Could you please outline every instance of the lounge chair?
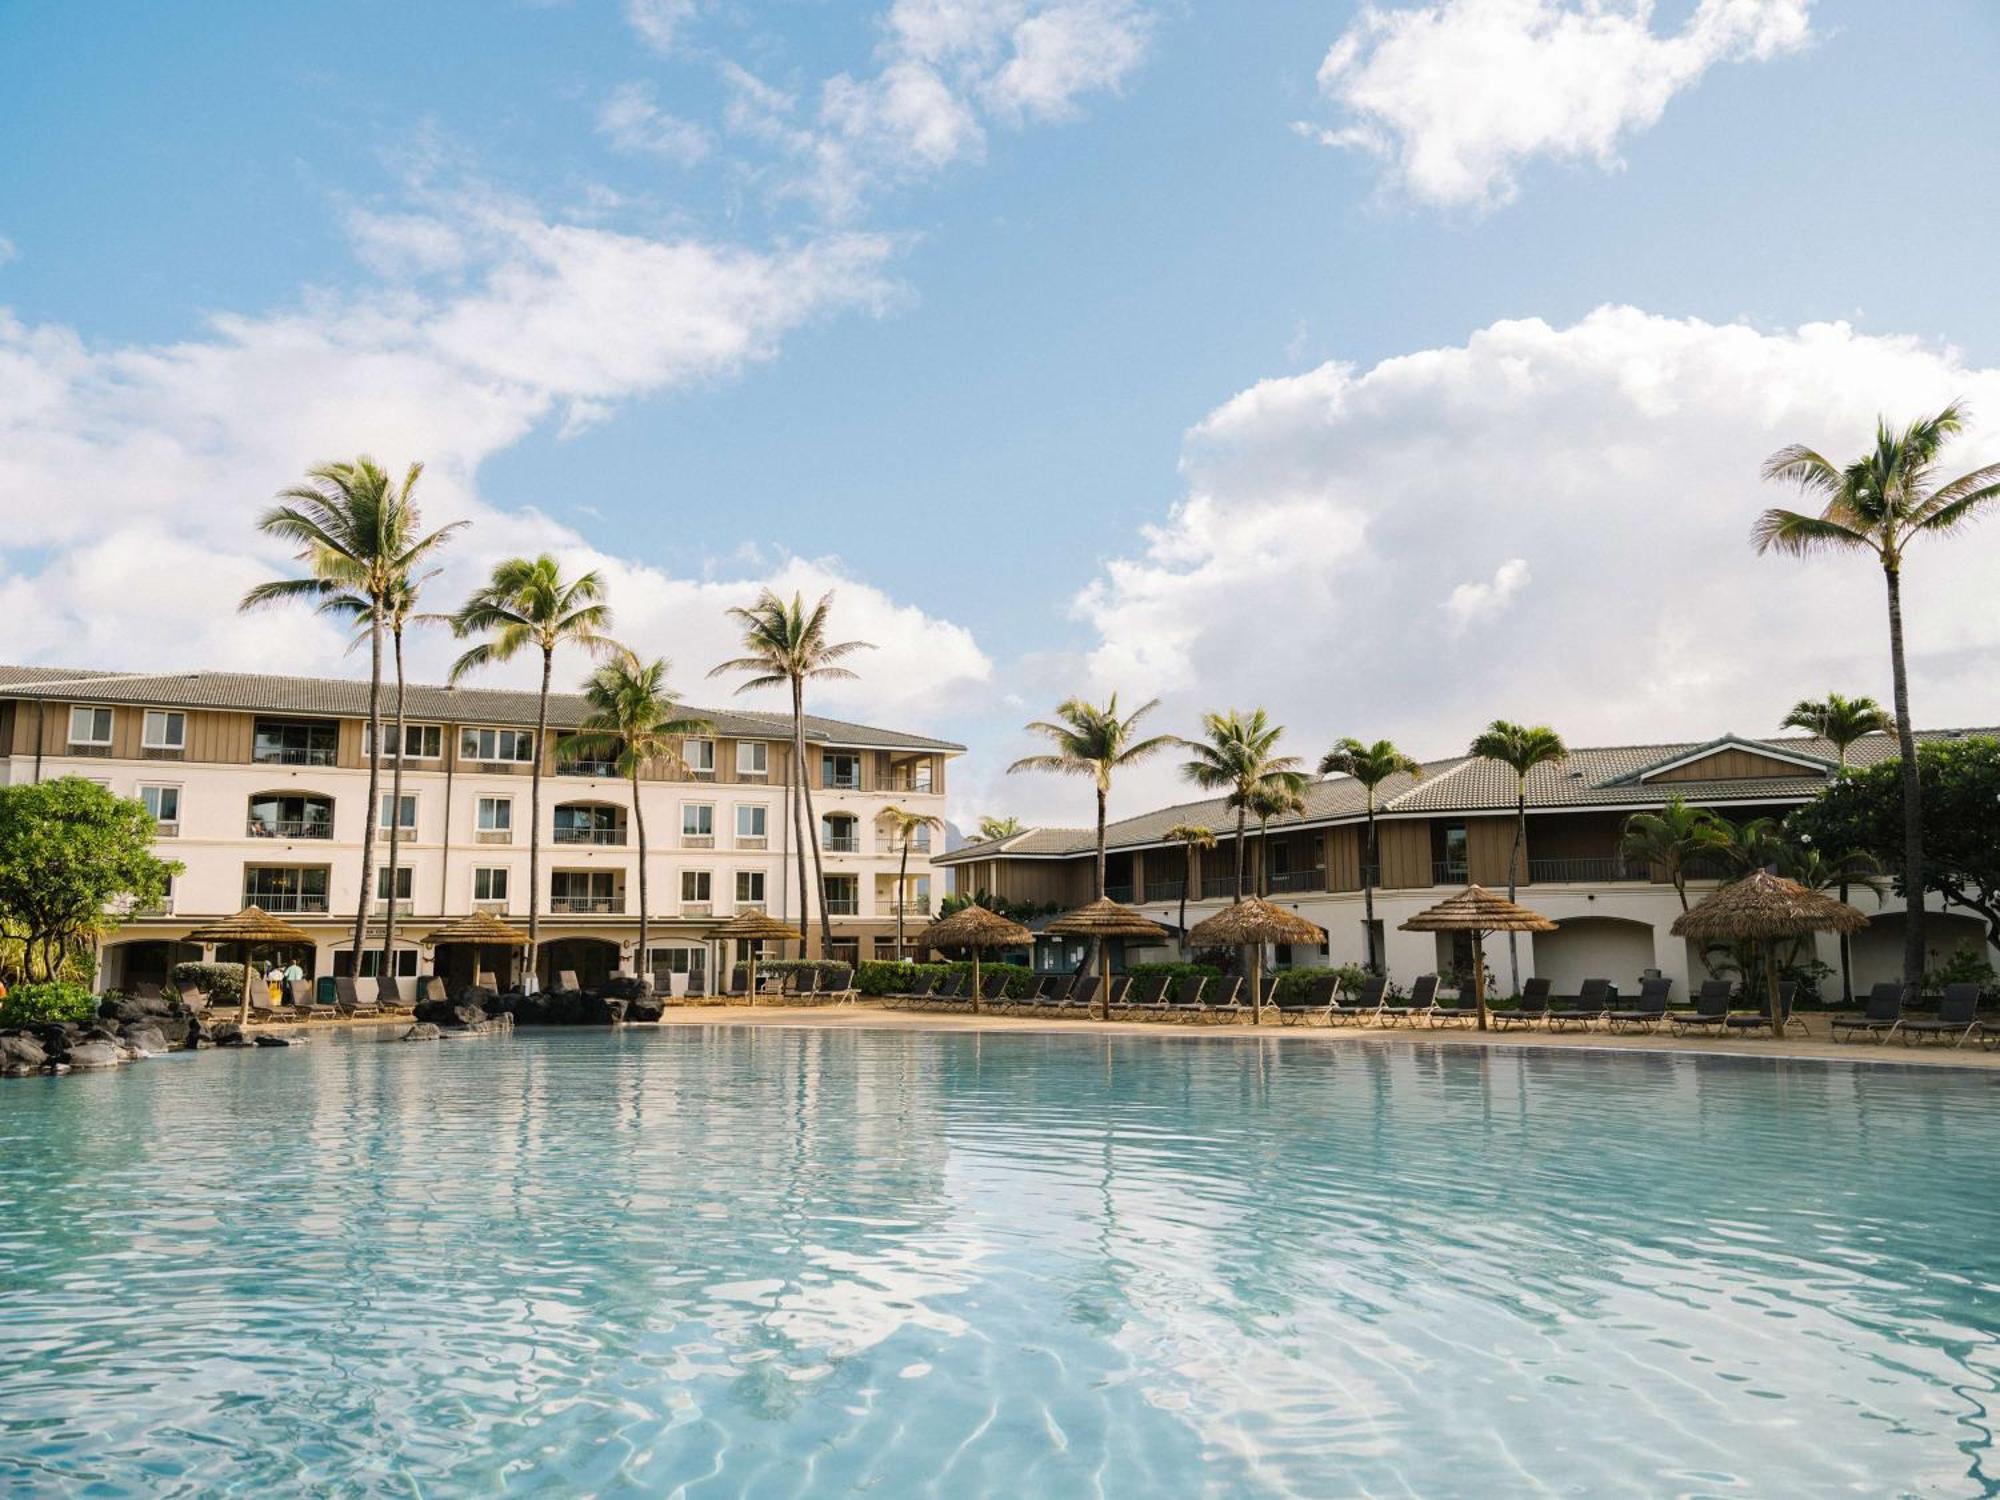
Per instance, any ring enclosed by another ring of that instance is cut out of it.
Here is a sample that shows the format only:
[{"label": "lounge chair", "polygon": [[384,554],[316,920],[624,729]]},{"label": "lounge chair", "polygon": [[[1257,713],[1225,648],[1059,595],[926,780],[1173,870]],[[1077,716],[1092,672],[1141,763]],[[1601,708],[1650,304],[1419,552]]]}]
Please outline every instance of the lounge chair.
[{"label": "lounge chair", "polygon": [[1380,975],[1369,975],[1348,1002],[1337,1002],[1329,1012],[1329,1024],[1363,1024],[1377,1019],[1387,990],[1387,977]]},{"label": "lounge chair", "polygon": [[1420,992],[1425,979],[1431,980],[1433,1002],[1425,1015],[1431,1027],[1454,1025],[1470,1026],[1477,1022],[1479,1012],[1477,1007],[1458,1004],[1447,1006],[1435,999],[1438,982],[1437,976],[1420,976],[1416,984]]},{"label": "lounge chair", "polygon": [[1101,996],[1098,990],[1093,989],[1090,1000],[1094,1006],[1102,997],[1104,1010],[1106,1014],[1124,1007],[1134,981],[1130,976],[1118,975],[1112,977],[1107,996]]},{"label": "lounge chair", "polygon": [[1608,1014],[1616,997],[1616,990],[1609,981],[1598,978],[1584,980],[1572,1004],[1551,1007],[1547,1013],[1549,1030],[1560,1031],[1572,1024],[1585,1029]]},{"label": "lounge chair", "polygon": [[1775,1028],[1771,1019],[1768,998],[1757,1009],[1732,1011],[1725,1018],[1725,1025],[1729,1031],[1747,1033],[1759,1030],[1770,1030],[1774,1038],[1795,1024],[1804,1030],[1804,1022],[1793,1016],[1792,1009],[1798,986],[1796,982],[1784,981],[1779,984],[1779,1018]]},{"label": "lounge chair", "polygon": [[1704,1034],[1720,1035],[1726,1032],[1733,987],[1730,980],[1712,978],[1704,981],[1696,997],[1694,1009],[1669,1010],[1666,1019],[1675,1035],[1684,1035],[1689,1029],[1700,1029]]},{"label": "lounge chair", "polygon": [[420,983],[421,998],[426,1002],[442,1002],[448,1000],[448,988],[445,980],[439,976],[434,975],[424,978]]},{"label": "lounge chair", "polygon": [[305,979],[288,982],[286,987],[291,1008],[296,1018],[302,1021],[320,1018],[337,1018],[340,1013],[334,1006],[320,1003],[316,997],[314,981]]},{"label": "lounge chair", "polygon": [[1642,979],[1637,1005],[1630,1009],[1608,1011],[1605,1018],[1608,1029],[1615,1031],[1631,1027],[1649,1033],[1655,1031],[1666,1019],[1673,982],[1670,977]]},{"label": "lounge chair", "polygon": [[1897,980],[1876,983],[1870,993],[1862,1016],[1837,1016],[1830,1022],[1834,1041],[1847,1041],[1859,1036],[1870,1036],[1883,1043],[1904,1025],[1902,1012],[1907,998],[1907,986]]},{"label": "lounge chair", "polygon": [[1496,1030],[1506,1030],[1515,1025],[1530,1026],[1547,1022],[1553,982],[1545,978],[1535,977],[1527,980],[1517,1001],[1507,1008],[1490,1008],[1490,1020]]},{"label": "lounge chair", "polygon": [[490,971],[477,971],[474,985],[478,988],[498,992],[499,988],[496,975]]},{"label": "lounge chair", "polygon": [[1203,1007],[1204,1011],[1214,1013],[1239,1014],[1249,1009],[1242,998],[1243,982],[1242,976],[1223,976],[1211,982]]},{"label": "lounge chair", "polygon": [[1391,1003],[1386,999],[1376,1008],[1377,1024],[1391,1026],[1407,1023],[1414,1026],[1419,1018],[1427,1013],[1435,1003],[1437,978],[1434,974],[1420,976],[1403,1003]]},{"label": "lounge chair", "polygon": [[1339,977],[1331,972],[1314,977],[1304,991],[1287,1000],[1279,1001],[1276,1006],[1281,1024],[1294,1017],[1308,1019],[1317,1016],[1327,1020],[1331,1025],[1331,1014],[1337,1003]]},{"label": "lounge chair", "polygon": [[1208,976],[1200,974],[1187,974],[1174,986],[1167,1007],[1170,1011],[1190,1013],[1198,1012],[1202,1007],[1202,992],[1208,981]]},{"label": "lounge chair", "polygon": [[412,1002],[404,997],[399,979],[394,976],[384,976],[377,979],[376,1003],[378,1010],[384,1013],[408,1012],[413,1009]]},{"label": "lounge chair", "polygon": [[1977,1019],[1980,986],[1975,983],[1953,983],[1945,986],[1936,1018],[1905,1019],[1901,1028],[1906,1045],[1913,1039],[1951,1040],[1955,1046],[1962,1046],[1968,1038],[1991,1029]]},{"label": "lounge chair", "polygon": [[181,1004],[190,1014],[199,1015],[207,1011],[211,1003],[211,997],[204,991],[191,985],[179,989],[177,993]]},{"label": "lounge chair", "polygon": [[1100,993],[1108,983],[1108,976],[1079,971],[1075,977],[1070,991],[1063,1003],[1064,1008],[1074,1010],[1089,1010],[1097,1004]]},{"label": "lounge chair", "polygon": [[893,992],[893,998],[914,1001],[926,1000],[934,995],[943,977],[935,971],[913,971],[911,978],[913,982]]},{"label": "lounge chair", "polygon": [[706,981],[707,977],[706,968],[697,968],[689,971],[687,984],[682,998],[687,999],[706,998],[707,992]]},{"label": "lounge chair", "polygon": [[334,980],[335,990],[335,1007],[339,1014],[350,1018],[371,1017],[380,1015],[380,1006],[375,1002],[362,1000],[358,991],[356,978],[349,976],[336,976]]},{"label": "lounge chair", "polygon": [[558,990],[565,992],[580,992],[582,988],[575,970],[563,969],[558,972]]},{"label": "lounge chair", "polygon": [[856,997],[853,985],[854,971],[853,966],[843,963],[833,963],[821,967],[817,972],[821,996],[834,998],[843,1002],[850,1002]]},{"label": "lounge chair", "polygon": [[961,970],[950,973],[931,993],[929,997],[933,1002],[949,1004],[967,999],[969,995],[970,972]]},{"label": "lounge chair", "polygon": [[1124,1002],[1125,1008],[1133,1010],[1154,1010],[1164,1008],[1168,991],[1171,984],[1171,976],[1163,974],[1154,974],[1140,977],[1134,980]]}]

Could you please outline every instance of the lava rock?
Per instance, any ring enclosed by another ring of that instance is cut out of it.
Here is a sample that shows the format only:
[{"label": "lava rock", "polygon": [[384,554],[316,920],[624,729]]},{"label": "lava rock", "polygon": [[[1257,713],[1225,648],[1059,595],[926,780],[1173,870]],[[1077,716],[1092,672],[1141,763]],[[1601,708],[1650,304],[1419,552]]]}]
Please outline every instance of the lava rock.
[{"label": "lava rock", "polygon": [[651,993],[651,984],[642,977],[631,975],[614,975],[606,981],[600,992],[607,998],[631,1001],[648,997]]},{"label": "lava rock", "polygon": [[404,1033],[400,1040],[408,1042],[436,1041],[442,1038],[442,1031],[436,1024],[428,1022],[417,1022]]},{"label": "lava rock", "polygon": [[303,1038],[286,1034],[277,1034],[265,1032],[254,1036],[254,1046],[261,1048],[281,1048],[302,1046],[306,1043]]},{"label": "lava rock", "polygon": [[657,1023],[663,1019],[666,1004],[658,997],[649,994],[632,998],[627,1004],[625,1019],[629,1022],[646,1024]]},{"label": "lava rock", "polygon": [[40,1040],[33,1034],[24,1030],[0,1033],[0,1067],[9,1068],[20,1066],[32,1071],[40,1068],[48,1059],[48,1053]]},{"label": "lava rock", "polygon": [[63,1061],[72,1069],[100,1069],[113,1068],[128,1060],[124,1049],[114,1042],[93,1039],[79,1042],[71,1047]]},{"label": "lava rock", "polygon": [[121,1036],[126,1045],[146,1054],[155,1055],[167,1052],[171,1045],[166,1035],[157,1025],[150,1023],[130,1023],[122,1028]]},{"label": "lava rock", "polygon": [[239,1047],[252,1045],[241,1024],[233,1022],[219,1023],[212,1031],[213,1044],[220,1047]]}]

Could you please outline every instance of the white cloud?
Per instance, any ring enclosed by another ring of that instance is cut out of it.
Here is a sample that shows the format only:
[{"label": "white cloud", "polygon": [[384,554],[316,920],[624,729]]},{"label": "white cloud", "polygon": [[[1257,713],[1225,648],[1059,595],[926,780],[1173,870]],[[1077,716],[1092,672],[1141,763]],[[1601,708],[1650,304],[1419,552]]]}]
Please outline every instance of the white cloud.
[{"label": "white cloud", "polygon": [[[1864,449],[1879,411],[1899,421],[1961,396],[1988,419],[1947,456],[1953,471],[2000,456],[2000,373],[1915,339],[1865,336],[1840,323],[1769,333],[1608,307],[1562,329],[1534,319],[1494,323],[1459,346],[1412,352],[1365,369],[1339,363],[1253,386],[1222,405],[1189,433],[1183,460],[1188,492],[1133,555],[1110,561],[1074,604],[1096,639],[1088,654],[1049,673],[1072,690],[1165,696],[1161,727],[1187,731],[1203,708],[1266,704],[1307,754],[1339,734],[1394,738],[1415,754],[1452,754],[1495,715],[1554,724],[1579,744],[1770,730],[1795,698],[1828,689],[1889,696],[1880,574],[1867,560],[1759,558],[1748,543],[1755,514],[1793,498],[1758,479],[1760,461],[1785,442],[1805,441],[1835,456]],[[1999,515],[1979,531],[1912,549],[1906,600],[1917,714],[1926,724],[1991,724],[2000,658],[2000,618],[1989,609]],[[1164,765],[1129,778],[1121,806],[1185,795]],[[1023,784],[1014,801],[1033,808],[1040,792]]]},{"label": "white cloud", "polygon": [[1461,633],[1473,625],[1489,622],[1501,616],[1509,602],[1530,580],[1529,566],[1524,559],[1514,558],[1502,563],[1489,581],[1475,581],[1458,584],[1442,604],[1454,633]]},{"label": "white cloud", "polygon": [[1318,72],[1320,90],[1346,117],[1332,130],[1301,124],[1301,131],[1330,145],[1363,150],[1387,162],[1390,179],[1417,200],[1444,206],[1488,206],[1509,201],[1517,192],[1517,169],[1538,155],[1615,167],[1622,139],[1657,123],[1669,102],[1718,62],[1765,61],[1807,44],[1811,0],[1701,0],[1682,29],[1664,35],[1653,30],[1653,0],[1438,0],[1431,4],[1389,10],[1371,3],[1333,45]]},{"label": "white cloud", "polygon": [[694,16],[698,8],[697,0],[625,0],[624,11],[628,23],[649,48],[664,54],[673,50],[681,30]]},{"label": "white cloud", "polygon": [[692,165],[707,155],[711,145],[708,133],[701,125],[665,112],[655,103],[650,86],[640,82],[629,82],[616,87],[599,108],[596,129],[620,150],[658,156],[685,165]]}]

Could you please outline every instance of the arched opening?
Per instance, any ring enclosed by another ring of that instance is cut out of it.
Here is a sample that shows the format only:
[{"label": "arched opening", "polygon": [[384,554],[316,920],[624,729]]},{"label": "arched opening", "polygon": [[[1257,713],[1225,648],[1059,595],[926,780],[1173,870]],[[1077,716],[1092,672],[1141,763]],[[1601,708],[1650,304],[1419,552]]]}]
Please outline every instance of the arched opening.
[{"label": "arched opening", "polygon": [[860,847],[858,820],[853,814],[834,812],[821,816],[822,848],[828,852],[858,852]]},{"label": "arched opening", "polygon": [[[1533,936],[1533,975],[1551,980],[1557,994],[1575,994],[1584,979],[1606,979],[1617,985],[1622,994],[1636,994],[1640,973],[1655,966],[1654,930],[1651,924],[1622,918],[1593,916],[1562,919],[1557,931]],[[1504,985],[1505,981],[1505,944],[1500,940],[1487,944],[1487,962]]]},{"label": "arched opening", "polygon": [[553,842],[557,844],[605,846],[623,846],[627,841],[627,812],[622,806],[607,803],[578,801],[558,804],[554,810]]},{"label": "arched opening", "polygon": [[323,794],[284,789],[253,793],[248,800],[246,836],[267,839],[332,839],[334,799]]},{"label": "arched opening", "polygon": [[[1850,941],[1853,986],[1857,995],[1865,995],[1875,983],[1902,979],[1905,917],[1902,911],[1875,912],[1872,897],[1858,891],[1852,898],[1855,905],[1870,917],[1869,925],[1853,934]],[[1944,968],[1961,949],[1970,949],[1992,960],[1984,922],[1965,913],[1930,911],[1924,917],[1925,970],[1929,972]]]},{"label": "arched opening", "polygon": [[559,980],[564,971],[574,972],[580,988],[599,989],[618,971],[621,959],[620,944],[607,939],[571,936],[553,940],[542,945],[538,951],[537,974],[544,991],[561,988]]},{"label": "arched opening", "polygon": [[503,993],[518,989],[521,969],[522,949],[508,945],[480,945],[464,943],[440,943],[435,946],[431,972],[445,984],[447,993],[454,998],[464,989],[477,984],[480,975],[491,975],[495,990]]},{"label": "arched opening", "polygon": [[197,945],[162,939],[136,939],[106,945],[101,953],[99,975],[100,989],[128,994],[137,992],[142,985],[165,989],[170,983],[172,970],[177,963],[201,960],[201,948]]}]

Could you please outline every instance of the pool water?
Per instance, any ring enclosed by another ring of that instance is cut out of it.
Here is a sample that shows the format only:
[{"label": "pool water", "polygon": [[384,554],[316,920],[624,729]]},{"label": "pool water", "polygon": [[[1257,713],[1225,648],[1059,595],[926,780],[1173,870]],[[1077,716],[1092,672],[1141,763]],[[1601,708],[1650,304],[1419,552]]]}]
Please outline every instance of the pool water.
[{"label": "pool water", "polygon": [[1859,1496],[2000,1494],[1992,1446],[2000,1361],[2000,1079],[1981,1073],[1625,1054],[1255,1040],[672,1027],[404,1046],[333,1038],[287,1053],[178,1055],[118,1073],[0,1086],[0,1493],[757,1496]]}]

